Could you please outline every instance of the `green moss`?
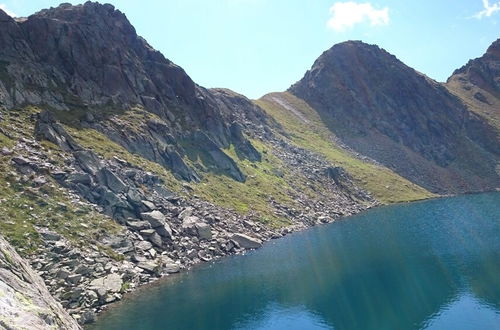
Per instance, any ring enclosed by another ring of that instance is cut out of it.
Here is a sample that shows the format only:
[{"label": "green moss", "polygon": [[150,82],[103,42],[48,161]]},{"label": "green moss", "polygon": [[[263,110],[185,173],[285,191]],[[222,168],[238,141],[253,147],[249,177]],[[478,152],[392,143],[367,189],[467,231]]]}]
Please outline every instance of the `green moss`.
[{"label": "green moss", "polygon": [[[238,182],[224,175],[218,175],[211,173],[207,173],[199,184],[192,184],[195,194],[218,205],[232,209],[241,214],[254,214],[256,218],[272,226],[278,227],[290,224],[289,220],[276,215],[270,203],[271,198],[282,204],[290,205],[294,205],[295,203],[290,196],[294,195],[293,189],[288,183],[291,179],[286,171],[282,163],[279,159],[272,155],[267,146],[256,140],[251,140],[252,143],[263,156],[262,161],[253,163],[247,160],[242,160],[238,158],[233,146],[225,151],[237,164],[247,178],[245,183]],[[276,169],[280,169],[282,173],[277,173]]]},{"label": "green moss", "polygon": [[[321,154],[334,165],[344,167],[358,184],[367,190],[382,203],[404,202],[429,198],[435,196],[423,188],[414,184],[385,167],[366,162],[355,157],[335,144],[333,135],[324,124],[315,110],[310,107],[303,101],[288,93],[276,93],[255,102],[279,123],[286,131],[292,142],[298,146]],[[296,112],[294,113],[271,98],[278,98],[287,103],[287,107],[292,107]]]}]

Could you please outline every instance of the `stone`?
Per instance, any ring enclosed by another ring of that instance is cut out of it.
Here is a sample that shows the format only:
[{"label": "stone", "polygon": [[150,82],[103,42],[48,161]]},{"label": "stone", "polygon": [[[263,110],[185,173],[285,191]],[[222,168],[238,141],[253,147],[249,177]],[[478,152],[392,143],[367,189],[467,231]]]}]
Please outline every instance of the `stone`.
[{"label": "stone", "polygon": [[75,273],[83,275],[87,275],[91,273],[92,271],[92,269],[85,265],[80,265],[75,271]]},{"label": "stone", "polygon": [[152,211],[157,209],[156,205],[155,204],[151,202],[146,200],[142,200],[141,202],[143,206],[147,208],[148,210]]},{"label": "stone", "polygon": [[109,189],[115,193],[119,193],[123,192],[127,190],[127,185],[114,173],[108,169],[106,168],[102,168],[98,173],[97,175],[99,179],[99,181],[105,184]]},{"label": "stone", "polygon": [[142,230],[151,228],[151,226],[149,222],[145,221],[127,221],[126,223],[128,227],[129,227],[133,230],[140,231]]},{"label": "stone", "polygon": [[[156,233],[156,230],[154,229],[142,229],[144,230],[140,230],[140,234],[143,236],[149,237],[150,236]],[[149,223],[148,224],[149,226]]]},{"label": "stone", "polygon": [[161,236],[157,233],[155,232],[150,237],[149,235],[148,240],[155,246],[162,249],[163,243]]},{"label": "stone", "polygon": [[76,172],[69,174],[66,179],[67,181],[72,183],[77,184],[79,183],[87,186],[91,184],[92,183],[92,179],[90,175],[86,173],[80,172]]},{"label": "stone", "polygon": [[195,225],[199,238],[202,239],[211,240],[212,236],[211,227],[207,224],[203,222],[197,222]]},{"label": "stone", "polygon": [[253,238],[244,234],[238,233],[232,235],[231,239],[235,242],[241,247],[245,249],[254,249],[262,247],[262,243],[259,239]]},{"label": "stone", "polygon": [[91,151],[89,150],[82,150],[74,153],[75,158],[78,163],[83,170],[88,173],[92,175],[96,175],[98,171],[102,168],[102,164],[98,157]]},{"label": "stone", "polygon": [[164,225],[159,227],[155,228],[156,232],[161,236],[167,238],[172,238],[173,233],[172,230],[169,225],[165,223]]},{"label": "stone", "polygon": [[104,295],[109,292],[114,293],[120,292],[122,288],[123,281],[121,277],[117,273],[113,273],[106,276],[93,280],[89,285],[90,288],[99,293],[99,291],[104,291],[105,293]]},{"label": "stone", "polygon": [[148,221],[151,225],[152,228],[155,228],[166,225],[165,219],[166,219],[164,215],[159,211],[155,210],[150,212],[145,212],[140,214],[142,219]]},{"label": "stone", "polygon": [[57,276],[60,279],[64,279],[68,278],[69,274],[70,274],[67,270],[63,269],[60,269],[57,273],[56,277]]},{"label": "stone", "polygon": [[173,273],[177,273],[180,271],[180,267],[178,264],[174,263],[168,263],[163,265],[163,272],[168,274]]},{"label": "stone", "polygon": [[61,235],[58,234],[52,231],[39,229],[38,231],[39,233],[42,237],[44,241],[57,241],[61,240]]},{"label": "stone", "polygon": [[138,263],[137,266],[142,269],[145,270],[150,273],[157,273],[159,269],[159,267],[155,262],[149,261],[142,261]]},{"label": "stone", "polygon": [[184,220],[187,217],[191,216],[194,210],[192,207],[188,207],[179,213],[178,217],[180,220]]},{"label": "stone", "polygon": [[151,242],[147,241],[140,241],[135,244],[135,246],[136,248],[141,251],[145,251],[151,249],[152,247],[152,246]]},{"label": "stone", "polygon": [[137,206],[141,204],[141,200],[142,196],[138,189],[129,189],[129,190],[127,193],[127,200],[131,203]]},{"label": "stone", "polygon": [[74,275],[69,275],[66,279],[66,281],[74,285],[79,283],[82,278],[82,275],[80,274],[72,274]]}]

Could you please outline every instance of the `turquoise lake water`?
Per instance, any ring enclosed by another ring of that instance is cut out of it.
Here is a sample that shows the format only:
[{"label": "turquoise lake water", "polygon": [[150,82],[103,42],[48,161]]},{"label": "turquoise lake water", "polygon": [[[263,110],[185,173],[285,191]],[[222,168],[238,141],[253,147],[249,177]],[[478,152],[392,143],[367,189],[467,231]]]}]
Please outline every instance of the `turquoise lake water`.
[{"label": "turquoise lake water", "polygon": [[143,289],[102,315],[90,329],[218,329],[284,329],[288,330],[319,329],[500,329],[500,192],[449,198],[377,208],[332,224],[318,227],[266,243],[262,249],[240,256],[229,257],[214,264],[201,266],[190,272],[162,280],[161,284]]}]

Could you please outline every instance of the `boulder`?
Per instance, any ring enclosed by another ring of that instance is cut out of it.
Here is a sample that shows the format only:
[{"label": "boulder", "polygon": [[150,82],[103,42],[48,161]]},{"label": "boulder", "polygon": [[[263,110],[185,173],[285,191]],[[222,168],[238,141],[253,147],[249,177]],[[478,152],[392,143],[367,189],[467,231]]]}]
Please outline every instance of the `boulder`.
[{"label": "boulder", "polygon": [[230,238],[235,242],[241,247],[245,249],[254,249],[258,248],[262,246],[262,242],[259,239],[253,238],[244,234],[238,233],[235,234]]},{"label": "boulder", "polygon": [[163,265],[163,272],[168,274],[173,273],[177,273],[180,271],[180,267],[178,264],[174,263],[168,263]]},{"label": "boulder", "polygon": [[155,246],[159,248],[161,248],[163,244],[163,242],[161,236],[157,233],[156,232],[154,233],[148,237],[148,240]]},{"label": "boulder", "polygon": [[89,150],[81,150],[73,153],[74,156],[77,162],[82,169],[86,172],[92,175],[96,175],[98,171],[102,168],[102,164],[98,157],[91,151]]},{"label": "boulder", "polygon": [[123,192],[127,190],[127,186],[118,176],[108,169],[106,168],[102,168],[97,174],[99,181],[105,185],[111,190],[115,193],[119,193]]},{"label": "boulder", "polygon": [[173,235],[172,229],[170,227],[166,222],[163,226],[158,226],[160,227],[155,228],[156,232],[162,237],[168,238],[171,239]]},{"label": "boulder", "polygon": [[157,209],[156,205],[155,204],[151,202],[146,200],[142,200],[141,202],[143,206],[147,208],[148,210],[152,211]]},{"label": "boulder", "polygon": [[155,262],[151,261],[142,261],[137,264],[137,266],[140,268],[150,273],[158,273],[159,267]]},{"label": "boulder", "polygon": [[151,226],[149,222],[145,221],[127,221],[126,223],[128,227],[129,227],[133,230],[140,231],[145,229],[149,229]]},{"label": "boulder", "polygon": [[74,184],[78,184],[79,183],[87,186],[91,184],[92,180],[91,176],[89,174],[81,172],[74,172],[70,174],[69,174],[66,179],[69,182]]},{"label": "boulder", "polygon": [[166,225],[165,217],[160,211],[156,210],[149,212],[145,212],[140,214],[142,219],[148,221],[151,225],[152,228],[155,228]]},{"label": "boulder", "polygon": [[141,251],[146,251],[152,248],[152,246],[151,242],[147,241],[140,241],[135,244],[136,249],[140,250]]},{"label": "boulder", "polygon": [[194,210],[193,207],[188,207],[179,213],[178,217],[180,220],[184,220],[186,217],[191,216]]},{"label": "boulder", "polygon": [[198,237],[201,239],[211,240],[212,238],[212,234],[211,229],[209,225],[203,222],[198,222],[195,224],[196,230],[197,228]]},{"label": "boulder", "polygon": [[103,296],[108,292],[115,293],[120,292],[122,288],[123,281],[119,275],[115,273],[113,273],[106,276],[98,278],[92,281],[89,285],[90,288],[98,293]]}]

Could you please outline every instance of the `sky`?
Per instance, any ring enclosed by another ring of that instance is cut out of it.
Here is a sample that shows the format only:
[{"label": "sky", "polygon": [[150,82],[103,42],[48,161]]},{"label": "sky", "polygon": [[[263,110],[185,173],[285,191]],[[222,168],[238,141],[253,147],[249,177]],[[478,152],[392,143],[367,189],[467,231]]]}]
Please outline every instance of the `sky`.
[{"label": "sky", "polygon": [[[184,68],[195,82],[205,87],[226,87],[252,98],[258,98],[267,93],[286,90],[289,86],[300,79],[321,53],[337,43],[349,40],[359,40],[382,47],[408,65],[438,81],[446,81],[453,71],[466,63],[469,59],[481,56],[492,42],[500,37],[500,0],[372,0],[350,1],[318,0],[109,0],[115,7],[125,13],[140,35],[172,61]],[[60,1],[44,0],[0,0],[0,7],[11,15],[27,16],[41,9],[59,5]],[[83,1],[68,1],[75,5]]]}]

